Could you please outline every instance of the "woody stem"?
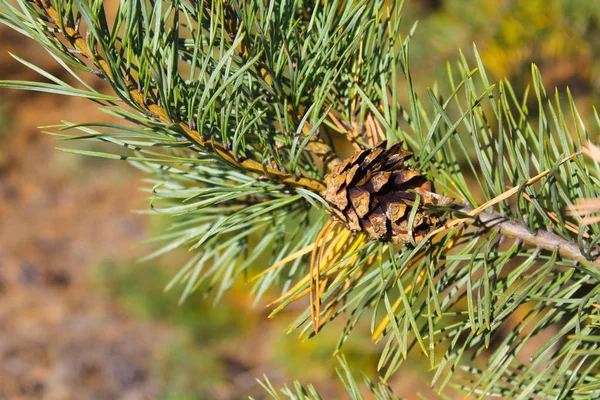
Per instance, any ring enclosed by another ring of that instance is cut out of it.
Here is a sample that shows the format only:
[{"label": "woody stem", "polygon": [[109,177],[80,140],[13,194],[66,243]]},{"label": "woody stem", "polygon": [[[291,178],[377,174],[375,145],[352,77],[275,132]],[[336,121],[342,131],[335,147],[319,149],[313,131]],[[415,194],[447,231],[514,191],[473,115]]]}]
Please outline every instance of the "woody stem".
[{"label": "woody stem", "polygon": [[[534,233],[530,232],[525,226],[520,223],[490,212],[480,212],[476,217],[466,220],[465,223],[478,228],[487,230],[496,229],[503,235],[519,240],[525,244],[541,249],[551,251],[557,251],[562,257],[577,261],[586,264],[591,264],[600,267],[600,261],[596,253],[594,261],[587,259],[581,252],[577,244],[567,240],[556,234],[546,231],[541,230]],[[474,209],[470,206],[463,206],[459,210],[467,214]]]}]

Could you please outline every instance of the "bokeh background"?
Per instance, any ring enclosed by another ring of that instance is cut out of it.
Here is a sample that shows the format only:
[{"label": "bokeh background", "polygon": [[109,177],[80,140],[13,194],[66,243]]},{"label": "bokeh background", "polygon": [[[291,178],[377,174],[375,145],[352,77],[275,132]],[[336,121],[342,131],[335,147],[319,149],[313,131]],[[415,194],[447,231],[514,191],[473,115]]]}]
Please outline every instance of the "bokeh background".
[{"label": "bokeh background", "polygon": [[[38,127],[66,120],[76,122],[109,120],[94,104],[80,99],[4,90],[0,92],[0,399],[237,399],[264,396],[255,379],[267,374],[275,385],[297,379],[314,383],[326,399],[343,398],[342,390],[334,374],[335,360],[331,355],[339,330],[327,329],[306,344],[284,331],[298,309],[270,321],[262,304],[254,306],[243,284],[238,285],[217,305],[198,294],[179,306],[177,291],[162,293],[165,286],[181,264],[186,254],[169,254],[158,262],[136,263],[136,259],[151,249],[139,243],[161,230],[168,221],[133,213],[146,208],[146,194],[135,189],[143,177],[126,163],[69,155],[55,150],[56,143]],[[447,61],[457,60],[460,48],[470,58],[474,41],[490,74],[497,80],[507,78],[522,93],[529,83],[531,62],[540,66],[547,89],[570,87],[585,119],[592,119],[592,104],[600,105],[600,3],[596,0],[407,0],[405,33],[416,19],[420,23],[411,45],[414,80],[422,93],[437,80],[444,82]],[[0,79],[37,80],[41,78],[10,58],[9,51],[44,68],[62,79],[70,80],[58,65],[33,42],[2,26],[0,30]],[[427,361],[414,357],[410,367],[390,382],[400,396],[415,399],[417,390],[435,399],[428,385]],[[378,353],[365,328],[356,332],[344,350],[354,368],[374,376]],[[102,80],[89,79],[101,89]]]}]

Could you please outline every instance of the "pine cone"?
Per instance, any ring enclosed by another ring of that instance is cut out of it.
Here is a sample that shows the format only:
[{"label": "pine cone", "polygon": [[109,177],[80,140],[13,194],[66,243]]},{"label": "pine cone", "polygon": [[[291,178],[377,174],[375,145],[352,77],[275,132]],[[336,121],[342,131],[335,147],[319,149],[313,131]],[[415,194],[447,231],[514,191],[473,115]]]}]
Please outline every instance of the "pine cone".
[{"label": "pine cone", "polygon": [[422,240],[439,219],[439,212],[427,207],[431,205],[445,206],[450,204],[454,199],[446,196],[442,196],[431,192],[431,183],[417,169],[403,165],[412,156],[411,152],[402,149],[402,142],[396,143],[386,150],[387,141],[384,141],[374,148],[361,151],[339,163],[325,178],[326,189],[322,194],[330,204],[337,218],[351,231],[367,231],[372,240],[383,240],[406,244],[410,242],[409,229],[409,218],[418,193],[420,200],[413,222],[412,236],[416,242]]}]

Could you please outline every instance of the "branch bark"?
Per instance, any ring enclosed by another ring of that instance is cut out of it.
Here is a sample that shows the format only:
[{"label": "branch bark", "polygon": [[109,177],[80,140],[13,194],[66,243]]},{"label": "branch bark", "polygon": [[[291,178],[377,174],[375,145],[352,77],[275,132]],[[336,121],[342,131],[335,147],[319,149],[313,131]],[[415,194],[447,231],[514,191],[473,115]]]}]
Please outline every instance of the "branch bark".
[{"label": "branch bark", "polygon": [[[600,267],[600,260],[597,256],[594,260],[589,260],[581,253],[577,244],[567,240],[556,234],[542,230],[532,233],[524,226],[520,223],[506,218],[490,212],[480,212],[477,216],[466,222],[481,229],[498,229],[501,234],[519,240],[528,245],[545,250],[552,251],[557,251],[563,257],[583,263],[590,264]],[[468,213],[474,210],[471,206],[463,206],[460,210],[461,212]]]}]

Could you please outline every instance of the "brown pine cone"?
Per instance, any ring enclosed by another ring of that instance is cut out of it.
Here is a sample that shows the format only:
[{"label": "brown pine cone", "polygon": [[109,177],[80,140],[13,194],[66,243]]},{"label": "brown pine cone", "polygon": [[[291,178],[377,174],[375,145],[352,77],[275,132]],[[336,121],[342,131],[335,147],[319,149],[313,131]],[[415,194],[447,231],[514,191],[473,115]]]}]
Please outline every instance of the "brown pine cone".
[{"label": "brown pine cone", "polygon": [[422,240],[431,229],[439,222],[439,212],[427,207],[431,205],[445,206],[450,204],[454,199],[431,192],[431,182],[421,174],[418,169],[403,165],[412,156],[411,152],[402,149],[402,142],[396,143],[386,150],[387,141],[384,141],[374,148],[361,151],[339,163],[325,178],[326,189],[322,194],[331,206],[337,218],[351,231],[367,231],[372,240],[384,240],[399,243],[410,243],[409,219],[418,193],[420,200],[413,222],[412,234],[416,242]]}]

